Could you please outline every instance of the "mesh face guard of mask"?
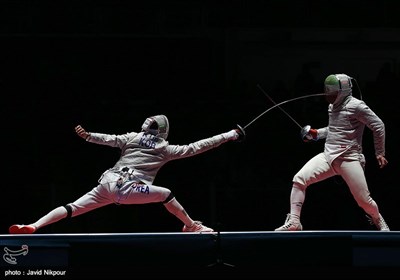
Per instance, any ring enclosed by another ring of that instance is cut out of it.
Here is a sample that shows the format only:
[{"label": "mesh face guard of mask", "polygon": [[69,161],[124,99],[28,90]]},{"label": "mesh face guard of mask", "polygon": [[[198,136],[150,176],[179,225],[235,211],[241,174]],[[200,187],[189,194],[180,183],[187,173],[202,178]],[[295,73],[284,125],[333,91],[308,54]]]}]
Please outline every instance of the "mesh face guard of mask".
[{"label": "mesh face guard of mask", "polygon": [[143,131],[164,139],[167,139],[169,132],[169,123],[168,118],[164,115],[155,115],[157,116],[152,116],[147,118],[143,124],[142,127],[142,131]]}]

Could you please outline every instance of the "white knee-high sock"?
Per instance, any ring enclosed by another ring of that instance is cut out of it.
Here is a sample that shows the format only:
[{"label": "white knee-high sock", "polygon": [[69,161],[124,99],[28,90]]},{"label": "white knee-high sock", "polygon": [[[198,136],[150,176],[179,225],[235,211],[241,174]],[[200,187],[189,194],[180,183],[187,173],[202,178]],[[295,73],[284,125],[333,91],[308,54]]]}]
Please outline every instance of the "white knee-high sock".
[{"label": "white knee-high sock", "polygon": [[56,222],[66,217],[67,215],[67,211],[65,207],[64,206],[60,206],[51,211],[47,214],[31,225],[32,226],[33,226],[37,229]]},{"label": "white knee-high sock", "polygon": [[192,226],[194,222],[190,217],[182,206],[176,199],[177,198],[173,198],[172,200],[167,203],[164,204],[164,205],[168,211],[174,215],[179,219],[187,226]]},{"label": "white knee-high sock", "polygon": [[293,186],[291,191],[290,202],[290,214],[295,215],[296,215],[300,218],[302,208],[305,198],[305,190],[296,186]]}]

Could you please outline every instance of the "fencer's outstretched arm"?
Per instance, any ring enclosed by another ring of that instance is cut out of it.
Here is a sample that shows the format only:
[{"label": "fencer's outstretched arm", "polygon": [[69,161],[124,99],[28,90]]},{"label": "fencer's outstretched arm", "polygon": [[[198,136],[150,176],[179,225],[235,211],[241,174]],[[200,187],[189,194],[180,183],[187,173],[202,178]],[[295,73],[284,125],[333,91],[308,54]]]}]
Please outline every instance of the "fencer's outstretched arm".
[{"label": "fencer's outstretched arm", "polygon": [[75,127],[75,131],[77,134],[77,135],[86,140],[87,140],[87,139],[90,135],[90,133],[85,130],[81,125],[79,125]]}]

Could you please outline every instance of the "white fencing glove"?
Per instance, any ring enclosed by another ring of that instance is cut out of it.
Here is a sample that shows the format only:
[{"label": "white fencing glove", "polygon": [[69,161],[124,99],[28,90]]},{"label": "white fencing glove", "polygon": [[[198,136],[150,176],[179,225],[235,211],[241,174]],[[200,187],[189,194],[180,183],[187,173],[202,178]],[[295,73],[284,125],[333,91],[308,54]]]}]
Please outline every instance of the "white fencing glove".
[{"label": "white fencing glove", "polygon": [[229,140],[233,140],[233,141],[238,139],[239,138],[239,134],[236,129],[233,129],[228,132],[222,134],[225,139]]},{"label": "white fencing glove", "polygon": [[246,137],[246,134],[243,128],[239,125],[237,125],[237,128],[223,134],[226,139],[240,142],[244,141]]}]

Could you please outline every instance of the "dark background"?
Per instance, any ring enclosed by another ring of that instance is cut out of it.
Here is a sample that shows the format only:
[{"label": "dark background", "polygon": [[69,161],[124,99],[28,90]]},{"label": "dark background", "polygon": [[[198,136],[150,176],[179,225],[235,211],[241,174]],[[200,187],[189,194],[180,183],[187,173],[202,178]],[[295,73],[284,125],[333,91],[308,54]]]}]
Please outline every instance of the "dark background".
[{"label": "dark background", "polygon": [[[322,93],[325,76],[334,73],[345,73],[355,78],[360,86],[354,88],[353,95],[363,99],[385,121],[387,133],[386,150],[389,165],[380,171],[375,159],[371,132],[366,128],[364,139],[364,151],[367,161],[366,174],[371,193],[392,230],[400,228],[398,205],[399,186],[396,178],[399,155],[396,134],[399,119],[397,106],[400,50],[400,23],[396,1],[230,1],[9,1],[1,1],[0,18],[0,85],[2,96],[3,173],[0,233],[6,233],[12,223],[32,223],[54,208],[72,202],[94,187],[103,171],[113,166],[119,155],[119,150],[85,142],[75,134],[74,127],[80,124],[89,131],[116,134],[139,130],[146,117],[156,114],[166,114],[170,121],[170,144],[186,144],[230,130],[238,124],[245,126],[272,104],[257,87],[258,83],[277,102],[309,94]],[[196,157],[170,162],[159,172],[154,184],[170,188],[192,218],[202,220],[206,225],[229,231],[271,231],[282,224],[288,212],[292,177],[307,160],[323,149],[323,142],[302,143],[297,125],[277,108],[264,115],[246,129],[248,139],[242,143],[230,142]],[[122,206],[111,205],[40,229],[39,233],[155,232],[180,231],[183,224],[158,204]],[[303,228],[307,230],[374,230],[340,178],[333,178],[309,187],[302,215]],[[327,124],[327,104],[322,97],[311,97],[282,105],[302,125],[309,124],[317,128]]]}]

